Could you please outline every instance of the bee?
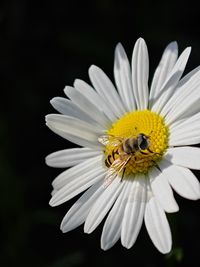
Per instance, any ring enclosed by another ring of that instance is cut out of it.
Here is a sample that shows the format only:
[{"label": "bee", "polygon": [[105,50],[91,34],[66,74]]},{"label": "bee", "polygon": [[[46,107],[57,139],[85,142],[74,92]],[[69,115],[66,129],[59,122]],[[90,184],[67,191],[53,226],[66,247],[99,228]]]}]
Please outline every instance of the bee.
[{"label": "bee", "polygon": [[[132,158],[134,158],[135,162],[139,163],[143,161],[141,159],[137,161],[136,156],[137,152],[143,154],[147,155],[150,153],[154,153],[154,152],[150,150],[150,137],[147,135],[143,133],[139,133],[136,137],[125,138],[109,135],[105,135],[101,136],[98,138],[99,142],[105,146],[110,145],[113,147],[112,151],[107,156],[105,160],[105,164],[109,169],[106,175],[103,186],[106,187],[122,172],[121,182],[123,179],[126,168],[127,165]],[[144,151],[147,149],[148,153]]]}]

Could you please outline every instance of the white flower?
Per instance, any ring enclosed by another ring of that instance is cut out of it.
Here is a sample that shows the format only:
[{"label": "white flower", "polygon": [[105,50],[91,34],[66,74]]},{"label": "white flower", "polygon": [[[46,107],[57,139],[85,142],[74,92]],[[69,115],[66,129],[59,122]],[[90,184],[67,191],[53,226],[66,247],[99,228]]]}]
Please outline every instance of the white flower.
[{"label": "white flower", "polygon": [[61,223],[61,230],[66,233],[84,223],[84,231],[89,234],[98,226],[107,214],[101,238],[101,248],[106,250],[113,246],[120,238],[123,246],[127,248],[132,247],[136,240],[144,219],[145,226],[152,241],[159,251],[167,254],[171,249],[172,242],[170,229],[165,212],[175,212],[179,209],[174,197],[172,189],[185,198],[195,200],[200,198],[200,184],[194,175],[189,169],[200,169],[200,149],[187,146],[200,143],[200,68],[195,69],[181,79],[190,53],[191,48],[186,48],[178,59],[178,50],[176,42],[170,43],[166,48],[155,72],[149,93],[148,83],[149,65],[148,52],[144,40],[140,38],[136,42],[133,52],[131,68],[122,44],[118,44],[115,51],[114,76],[117,89],[103,71],[94,65],[89,68],[89,75],[94,89],[82,80],[75,80],[73,88],[68,86],[63,90],[69,99],[57,97],[52,99],[51,104],[61,115],[56,114],[46,115],[47,127],[59,135],[82,147],[58,151],[47,156],[46,161],[49,166],[65,168],[71,167],[60,174],[53,182],[53,190],[50,205],[55,206],[62,204],[85,190],[87,190],[70,209]]}]

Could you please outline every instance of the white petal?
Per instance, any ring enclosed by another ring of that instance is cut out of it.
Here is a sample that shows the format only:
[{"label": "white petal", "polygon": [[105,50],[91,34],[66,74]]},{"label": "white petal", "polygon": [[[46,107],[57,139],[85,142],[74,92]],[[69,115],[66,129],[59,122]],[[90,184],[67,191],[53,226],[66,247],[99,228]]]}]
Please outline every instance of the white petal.
[{"label": "white petal", "polygon": [[200,70],[200,66],[196,67],[196,68],[192,70],[184,76],[182,77],[178,84],[176,88],[176,94],[178,90],[179,92],[180,93],[179,89],[180,90],[182,90],[183,86],[184,86],[193,79],[193,76],[197,76],[196,75],[199,71]]},{"label": "white petal", "polygon": [[127,111],[132,111],[136,109],[135,103],[132,86],[131,73],[130,65],[127,56],[123,47],[120,42],[116,47],[115,52],[114,71],[114,75],[119,94],[121,97],[122,101],[123,101]]},{"label": "white petal", "polygon": [[77,118],[86,122],[94,124],[95,122],[92,118],[77,106],[71,101],[65,98],[59,97],[54,97],[50,102],[55,109],[59,112],[65,115],[66,115]]},{"label": "white petal", "polygon": [[173,67],[177,59],[178,53],[178,47],[176,42],[171,42],[165,49],[163,53],[162,57],[156,70],[154,74],[151,86],[150,95],[149,105],[151,108],[153,104],[159,96],[160,90],[162,87]]},{"label": "white petal", "polygon": [[75,118],[64,115],[55,114],[51,114],[46,116],[46,123],[49,128],[56,133],[62,137],[67,139],[71,141],[69,138],[71,136],[77,138],[79,139],[77,140],[81,140],[80,145],[83,145],[91,147],[100,147],[100,145],[98,142],[98,136],[102,135],[102,133],[99,129],[95,129],[94,124],[93,126],[87,123]]},{"label": "white petal", "polygon": [[99,168],[94,169],[87,173],[85,173],[76,178],[72,181],[68,183],[62,188],[53,195],[49,203],[52,206],[56,206],[61,204],[65,202],[82,192],[88,188],[92,185],[103,179],[104,175],[104,171],[101,167],[97,167]]},{"label": "white petal", "polygon": [[106,220],[104,226],[101,238],[101,247],[103,250],[107,250],[110,248],[119,240],[121,232],[121,226],[124,212],[128,197],[129,196],[130,186],[132,182],[128,181],[124,181],[125,185],[123,189],[115,203]]},{"label": "white petal", "polygon": [[97,93],[90,85],[83,81],[79,79],[76,79],[74,82],[74,87],[85,96],[88,100],[92,101],[92,102],[96,107],[98,109],[105,114],[106,118],[107,116],[111,122],[115,121],[117,118],[114,114],[110,108],[109,104],[105,102],[101,95],[97,94]]},{"label": "white petal", "polygon": [[149,61],[147,47],[144,40],[141,38],[139,38],[136,43],[134,47],[132,59],[132,77],[133,87],[137,108],[140,110],[147,109],[148,105],[148,93],[149,95],[148,86],[149,66]]},{"label": "white petal", "polygon": [[68,86],[66,86],[64,90],[65,94],[82,110],[96,121],[103,127],[106,128],[108,125],[108,121],[104,114],[91,102],[92,100],[89,101],[88,98],[87,98],[75,88]]},{"label": "white petal", "polygon": [[89,74],[91,81],[93,85],[97,91],[102,97],[110,106],[110,107],[116,116],[120,118],[126,111],[117,92],[115,88],[110,80],[102,70],[96,66],[92,65],[89,69]]},{"label": "white petal", "polygon": [[165,82],[160,90],[160,97],[157,98],[152,107],[152,110],[159,113],[174,93],[174,89],[177,85],[184,71],[191,49],[190,47],[189,47],[185,49],[178,59],[171,72],[168,76]]},{"label": "white petal", "polygon": [[46,157],[46,163],[48,166],[60,168],[64,168],[73,166],[78,164],[83,161],[87,159],[92,158],[103,153],[100,151],[92,150],[88,148],[71,148],[73,149],[68,149],[62,150],[52,153]]},{"label": "white petal", "polygon": [[96,228],[101,222],[113,204],[120,193],[123,187],[123,183],[120,183],[120,179],[116,178],[104,191],[94,204],[91,210],[90,211],[88,216],[85,222],[84,228],[84,232],[86,233],[90,233],[96,229]]},{"label": "white petal", "polygon": [[169,143],[171,147],[176,146],[183,146],[188,145],[199,144],[200,142],[200,140],[199,131],[197,132],[195,132],[189,135],[190,134],[186,134],[179,139],[177,138],[171,138],[170,143]]},{"label": "white petal", "polygon": [[92,170],[97,168],[102,165],[102,156],[98,156],[91,158],[84,161],[75,166],[70,168],[63,172],[55,178],[52,184],[52,185],[54,188],[54,189],[58,190],[65,186],[67,183],[71,182],[82,175],[83,174],[88,173]]},{"label": "white petal", "polygon": [[169,161],[174,164],[193,169],[195,169],[199,170],[200,168],[200,148],[192,147],[177,147],[173,148],[170,148],[165,155],[165,158]]},{"label": "white petal", "polygon": [[123,246],[127,248],[128,248],[132,247],[137,238],[138,235],[142,225],[144,215],[144,211],[146,203],[146,179],[140,175],[134,179],[132,183],[132,187],[129,194],[129,198],[124,212],[124,217],[122,223],[121,241]]},{"label": "white petal", "polygon": [[51,192],[51,196],[53,196],[58,190],[57,189],[53,189]]},{"label": "white petal", "polygon": [[149,172],[149,174],[151,187],[154,194],[156,198],[159,202],[163,209],[167,212],[175,212],[179,210],[178,206],[174,198],[172,190],[168,182],[167,177],[161,172],[155,168]]},{"label": "white petal", "polygon": [[100,148],[99,143],[90,142],[90,141],[83,138],[79,137],[69,134],[64,133],[59,131],[52,127],[48,125],[49,129],[55,133],[66,139],[71,142],[78,145],[83,147],[87,147],[93,149],[97,149],[99,150]]},{"label": "white petal", "polygon": [[65,216],[62,221],[61,225],[61,229],[63,232],[67,232],[73,230],[84,222],[92,206],[104,190],[102,186],[102,181],[100,181],[92,186],[78,199]]},{"label": "white petal", "polygon": [[200,112],[191,117],[183,120],[179,123],[173,123],[170,127],[170,136],[169,145],[172,146],[181,146],[195,144],[200,143]]},{"label": "white petal", "polygon": [[172,244],[172,241],[170,228],[164,211],[156,200],[154,196],[153,196],[151,197],[150,197],[146,205],[145,214],[144,219],[146,228],[151,239],[156,248],[162,253],[166,253],[170,252]]},{"label": "white petal", "polygon": [[180,106],[179,104],[181,103],[180,99],[182,99],[184,100],[187,90],[190,96],[190,94],[191,94],[193,90],[192,90],[191,86],[194,87],[197,82],[198,84],[198,73],[200,69],[200,67],[197,67],[182,78],[178,83],[176,87],[176,89],[173,95],[165,104],[161,112],[162,116],[166,116],[169,113],[171,113],[172,118],[173,117],[173,113],[170,111],[174,109],[175,106],[175,109],[177,105]]},{"label": "white petal", "polygon": [[200,101],[200,92],[199,88],[200,84],[200,70],[194,74],[191,79],[180,88],[177,93],[171,100],[171,106],[169,111],[165,118],[167,124],[171,124],[173,122],[177,120],[183,119],[195,114],[195,113],[200,112],[199,99]]},{"label": "white petal", "polygon": [[200,198],[200,186],[199,182],[192,172],[188,169],[180,166],[173,165],[169,162],[163,159],[160,165],[160,166],[162,170],[165,174],[168,179],[169,182],[175,191],[180,195],[185,198],[193,200],[196,200]]}]

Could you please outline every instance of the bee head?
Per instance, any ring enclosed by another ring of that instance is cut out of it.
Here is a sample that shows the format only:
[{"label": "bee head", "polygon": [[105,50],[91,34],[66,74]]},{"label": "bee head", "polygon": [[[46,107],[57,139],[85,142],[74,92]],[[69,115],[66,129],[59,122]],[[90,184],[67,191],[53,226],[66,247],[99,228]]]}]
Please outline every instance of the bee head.
[{"label": "bee head", "polygon": [[146,135],[142,133],[141,132],[138,136],[137,141],[138,139],[138,145],[139,149],[143,150],[148,149],[149,145],[149,137]]}]

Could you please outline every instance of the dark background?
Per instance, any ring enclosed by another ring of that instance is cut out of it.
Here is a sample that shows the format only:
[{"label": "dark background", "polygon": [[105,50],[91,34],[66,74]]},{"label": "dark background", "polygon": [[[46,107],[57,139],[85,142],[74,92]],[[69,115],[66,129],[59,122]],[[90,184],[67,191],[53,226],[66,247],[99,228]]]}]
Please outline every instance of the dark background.
[{"label": "dark background", "polygon": [[48,205],[51,189],[51,181],[62,171],[45,166],[44,159],[46,155],[57,150],[73,146],[68,142],[55,135],[46,128],[44,121],[44,115],[55,112],[48,101],[55,96],[64,96],[63,89],[65,85],[72,85],[74,78],[80,78],[89,82],[87,71],[91,64],[95,64],[104,69],[108,76],[113,78],[113,57],[115,45],[120,41],[124,46],[130,59],[133,46],[137,38],[141,36],[146,40],[150,55],[150,78],[164,48],[170,41],[177,40],[181,51],[190,44],[193,49],[187,68],[188,71],[200,64],[200,48],[199,9],[195,2],[173,1],[123,1],[105,0],[83,1],[43,1],[7,0],[0,3],[0,137],[0,266],[53,267],[101,266],[143,266],[147,267],[160,266],[199,266],[199,203],[183,199],[175,195],[180,207],[180,212],[169,216],[170,223],[173,233],[173,251],[168,255],[162,255],[153,247],[144,226],[134,247],[129,250],[123,248],[119,243],[107,252],[102,251],[99,244],[102,225],[91,235],[84,234],[81,227],[67,234],[62,234],[58,227],[62,218],[75,199],[56,208],[52,208]]}]

